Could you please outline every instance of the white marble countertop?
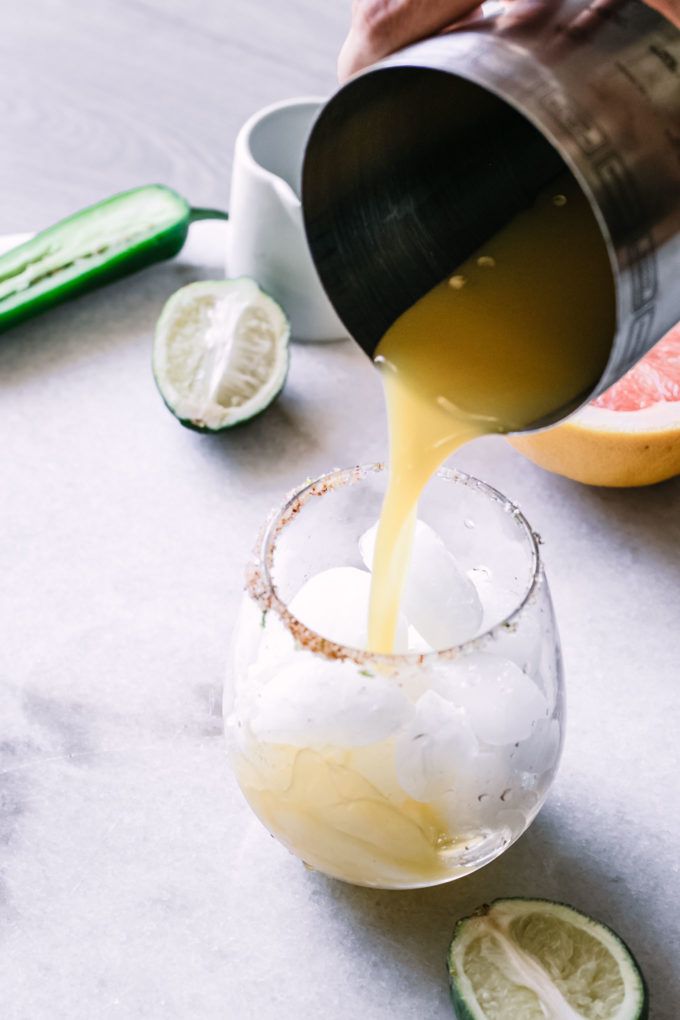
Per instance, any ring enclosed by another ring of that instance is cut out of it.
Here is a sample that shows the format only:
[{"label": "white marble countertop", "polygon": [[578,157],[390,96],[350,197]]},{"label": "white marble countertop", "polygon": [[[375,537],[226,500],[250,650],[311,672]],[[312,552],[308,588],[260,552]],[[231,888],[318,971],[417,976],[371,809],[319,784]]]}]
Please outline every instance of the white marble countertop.
[{"label": "white marble countertop", "polygon": [[[445,953],[455,919],[495,895],[535,895],[564,900],[610,923],[632,945],[651,986],[653,1020],[676,1020],[680,1006],[680,806],[678,792],[680,565],[680,478],[646,490],[611,491],[587,488],[540,471],[498,438],[480,441],[460,453],[455,463],[491,482],[519,503],[545,541],[544,550],[563,642],[568,692],[568,736],[559,776],[543,811],[527,834],[498,861],[464,880],[431,890],[397,893],[354,888],[307,871],[263,830],[239,794],[225,759],[220,712],[222,678],[244,562],[260,521],[285,490],[316,471],[384,457],[385,435],[378,381],[369,362],[352,343],[294,345],[289,381],[279,402],[247,428],[211,438],[183,430],[162,405],[149,370],[152,329],[165,298],[182,283],[219,272],[218,265],[196,265],[191,250],[177,258],[1,337],[0,552],[3,581],[0,599],[0,1012],[4,1020],[105,1020],[114,1018],[330,1020],[452,1018],[445,980]],[[221,22],[215,4],[202,0],[188,29],[180,4],[156,8],[157,37],[135,44],[156,60],[154,46],[184,45],[190,61],[204,44],[212,89],[196,76],[193,97],[207,120],[190,122],[188,101],[149,100],[144,117],[156,124],[155,144],[128,152],[118,135],[132,81],[141,88],[147,71],[120,56],[120,95],[82,94],[80,79],[96,72],[64,61],[53,95],[74,100],[61,111],[66,139],[53,126],[30,140],[25,121],[45,113],[45,92],[31,85],[8,111],[14,163],[0,172],[7,208],[0,207],[0,233],[33,229],[107,192],[161,177],[163,152],[169,153],[165,181],[188,193],[194,163],[198,204],[224,203],[229,168],[202,158],[226,109],[222,153],[247,113],[274,98],[332,88],[332,58],[347,20],[347,9],[321,12],[309,2],[293,3],[286,31],[306,32],[308,45],[279,60],[264,5],[228,4]],[[75,57],[85,42],[98,45],[107,9],[114,43],[138,39],[139,23],[155,4],[101,3],[87,16],[46,0],[26,7],[40,22],[35,46]],[[98,149],[84,129],[94,109],[103,116]],[[19,43],[26,26],[15,13],[9,36]],[[79,162],[68,146],[83,141]],[[192,156],[192,130],[202,139]],[[241,94],[235,82],[247,66]],[[226,85],[215,86],[223,65]]]}]

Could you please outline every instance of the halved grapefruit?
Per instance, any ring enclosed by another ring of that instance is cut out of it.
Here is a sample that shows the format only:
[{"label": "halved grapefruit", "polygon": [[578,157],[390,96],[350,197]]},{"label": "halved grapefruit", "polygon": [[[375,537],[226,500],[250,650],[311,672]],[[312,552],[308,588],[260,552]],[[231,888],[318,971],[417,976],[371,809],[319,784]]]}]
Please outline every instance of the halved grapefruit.
[{"label": "halved grapefruit", "polygon": [[680,322],[663,339],[616,384],[561,425],[539,433],[511,436],[510,441],[515,448],[542,467],[586,484],[619,487],[649,485],[680,474]]}]

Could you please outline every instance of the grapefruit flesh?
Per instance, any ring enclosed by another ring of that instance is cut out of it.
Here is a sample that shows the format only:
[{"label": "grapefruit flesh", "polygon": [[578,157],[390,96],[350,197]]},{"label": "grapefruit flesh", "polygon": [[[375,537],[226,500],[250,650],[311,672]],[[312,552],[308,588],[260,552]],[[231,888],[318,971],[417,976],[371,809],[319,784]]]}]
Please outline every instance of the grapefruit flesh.
[{"label": "grapefruit flesh", "polygon": [[586,484],[623,487],[652,484],[680,474],[680,322],[663,339],[616,384],[561,425],[539,433],[511,436],[510,441],[513,446],[540,466]]},{"label": "grapefruit flesh", "polygon": [[618,382],[593,402],[594,406],[606,408],[616,411],[635,411],[650,407],[659,402],[671,403],[680,401],[680,322],[639,362]]}]

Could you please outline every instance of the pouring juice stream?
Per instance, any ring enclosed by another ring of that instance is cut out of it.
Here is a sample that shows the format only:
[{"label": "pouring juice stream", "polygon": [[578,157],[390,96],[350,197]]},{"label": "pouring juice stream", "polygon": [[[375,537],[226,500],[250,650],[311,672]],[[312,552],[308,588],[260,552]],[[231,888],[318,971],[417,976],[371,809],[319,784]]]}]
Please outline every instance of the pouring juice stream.
[{"label": "pouring juice stream", "polygon": [[452,273],[400,316],[384,335],[375,353],[383,378],[390,433],[390,477],[377,536],[370,609],[369,647],[376,652],[392,652],[400,600],[408,564],[419,496],[430,477],[448,456],[469,440],[485,434],[509,432],[529,427],[544,415],[587,393],[604,370],[615,325],[610,268],[606,247],[592,210],[575,180],[567,172],[540,193],[532,206],[519,214]]}]

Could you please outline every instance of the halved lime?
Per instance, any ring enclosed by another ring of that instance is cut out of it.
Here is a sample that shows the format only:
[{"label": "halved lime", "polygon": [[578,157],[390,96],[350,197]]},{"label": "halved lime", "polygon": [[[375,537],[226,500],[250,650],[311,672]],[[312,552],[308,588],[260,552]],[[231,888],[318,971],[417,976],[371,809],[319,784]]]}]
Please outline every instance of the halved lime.
[{"label": "halved lime", "polygon": [[458,1020],[628,1020],[645,1020],[648,1016],[648,996],[645,981],[630,950],[611,929],[568,906],[545,900],[516,898],[497,900],[456,923],[448,960],[451,995]]},{"label": "halved lime", "polygon": [[165,403],[183,425],[199,431],[220,431],[253,418],[271,404],[283,387],[288,372],[290,325],[281,307],[250,278],[243,277],[232,280],[198,282],[187,285],[173,294],[164,307],[156,328],[153,356],[154,378]]}]

